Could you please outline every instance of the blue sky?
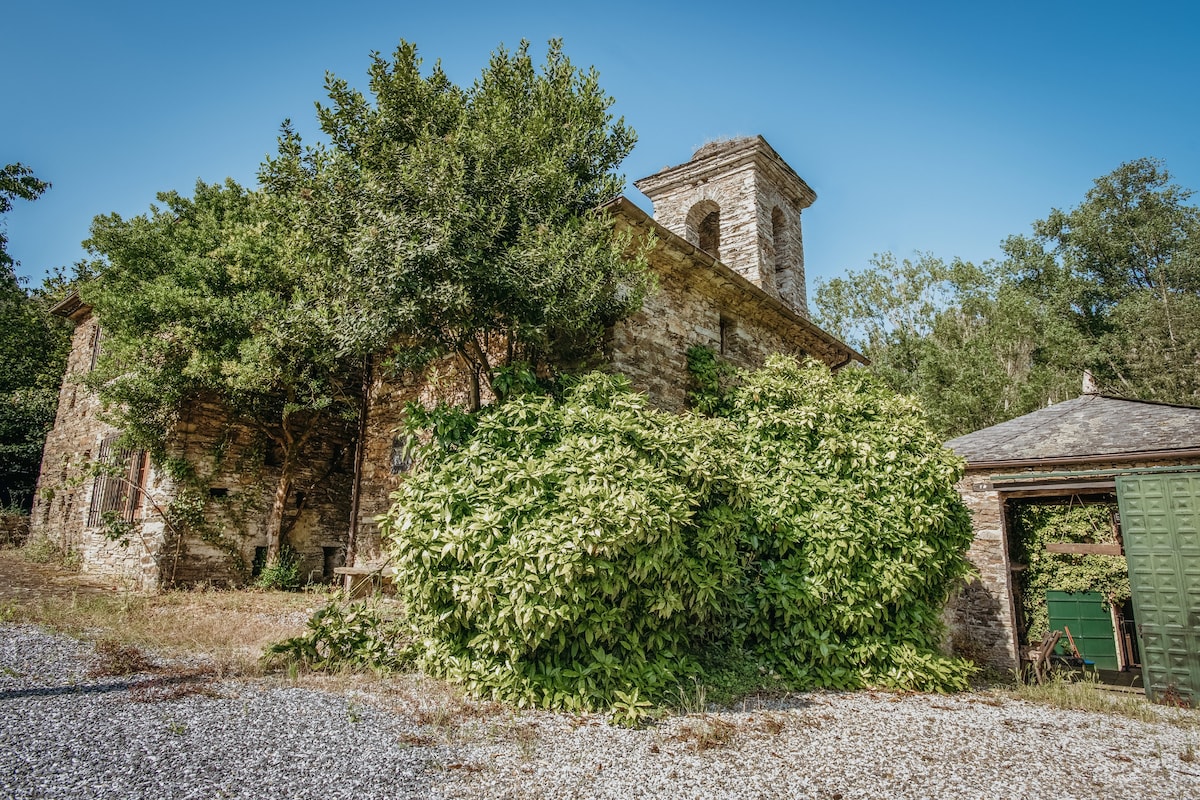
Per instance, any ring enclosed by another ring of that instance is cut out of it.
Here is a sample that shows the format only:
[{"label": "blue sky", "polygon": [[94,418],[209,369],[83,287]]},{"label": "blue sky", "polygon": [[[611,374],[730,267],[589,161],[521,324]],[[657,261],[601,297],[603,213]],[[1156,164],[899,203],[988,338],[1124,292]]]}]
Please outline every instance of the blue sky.
[{"label": "blue sky", "polygon": [[[804,218],[808,282],[865,267],[874,253],[924,251],[976,261],[999,257],[999,244],[1054,208],[1076,206],[1095,178],[1135,157],[1163,158],[1179,184],[1200,189],[1200,7],[1189,2],[918,2],[711,2],[623,3],[290,2],[112,3],[11,0],[6,9],[0,160],[24,162],[54,187],[35,203],[20,203],[7,217],[10,253],[34,284],[51,268],[77,261],[93,215],[115,212],[125,216],[145,212],[159,190],[190,192],[196,180],[253,182],[258,163],[273,149],[280,121],[290,117],[308,137],[316,135],[313,102],[322,99],[326,70],[362,88],[370,51],[391,52],[401,38],[417,43],[428,64],[440,58],[451,79],[469,85],[497,46],[530,39],[540,57],[548,38],[563,37],[567,54],[579,66],[593,65],[640,142],[622,169],[629,181],[687,160],[694,148],[714,138],[761,133],[819,194]],[[627,195],[649,210],[649,202],[629,185]]]}]

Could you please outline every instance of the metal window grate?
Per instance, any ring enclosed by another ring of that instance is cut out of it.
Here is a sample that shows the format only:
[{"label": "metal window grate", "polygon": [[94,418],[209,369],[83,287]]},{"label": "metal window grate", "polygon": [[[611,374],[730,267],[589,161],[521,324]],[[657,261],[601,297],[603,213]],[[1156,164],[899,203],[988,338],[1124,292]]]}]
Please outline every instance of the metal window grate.
[{"label": "metal window grate", "polygon": [[146,469],[146,452],[126,448],[117,448],[117,435],[105,438],[100,445],[96,461],[107,467],[106,473],[95,476],[87,526],[93,527],[103,524],[107,516],[114,516],[125,523],[131,523],[138,518]]}]

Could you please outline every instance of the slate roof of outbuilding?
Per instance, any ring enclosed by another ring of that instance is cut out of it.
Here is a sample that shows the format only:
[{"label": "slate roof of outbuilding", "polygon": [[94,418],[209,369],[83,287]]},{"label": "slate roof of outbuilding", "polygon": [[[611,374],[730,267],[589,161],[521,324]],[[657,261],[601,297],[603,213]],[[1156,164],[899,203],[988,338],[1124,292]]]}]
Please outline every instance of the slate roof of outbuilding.
[{"label": "slate roof of outbuilding", "polygon": [[1076,399],[1060,402],[1017,418],[947,441],[947,446],[970,463],[998,461],[1027,461],[1099,456],[1156,453],[1200,448],[1200,408],[1124,399],[1096,394],[1086,394]]}]

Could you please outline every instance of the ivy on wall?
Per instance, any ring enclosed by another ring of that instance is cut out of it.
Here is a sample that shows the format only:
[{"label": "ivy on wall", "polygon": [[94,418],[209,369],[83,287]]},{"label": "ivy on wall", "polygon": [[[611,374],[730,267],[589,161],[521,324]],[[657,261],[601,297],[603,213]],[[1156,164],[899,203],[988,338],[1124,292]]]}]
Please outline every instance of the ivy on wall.
[{"label": "ivy on wall", "polygon": [[1020,584],[1023,610],[1027,628],[1027,642],[1037,642],[1049,632],[1049,622],[1046,598],[1046,591],[1083,592],[1098,592],[1104,595],[1106,604],[1121,606],[1131,595],[1125,556],[1067,554],[1046,552],[1046,545],[1058,542],[1112,544],[1118,542],[1112,518],[1112,505],[1019,505],[1013,513],[1015,562],[1027,565],[1021,573]]}]

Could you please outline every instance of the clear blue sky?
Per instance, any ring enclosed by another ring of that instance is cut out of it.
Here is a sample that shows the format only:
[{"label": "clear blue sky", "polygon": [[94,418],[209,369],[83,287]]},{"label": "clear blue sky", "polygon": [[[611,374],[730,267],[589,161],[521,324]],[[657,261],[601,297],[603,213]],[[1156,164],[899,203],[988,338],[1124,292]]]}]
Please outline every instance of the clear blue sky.
[{"label": "clear blue sky", "polygon": [[[620,114],[639,132],[639,144],[622,169],[629,181],[686,160],[696,147],[713,138],[761,133],[819,194],[804,218],[808,281],[864,267],[875,252],[926,252],[978,261],[999,256],[999,243],[1055,208],[1077,205],[1093,179],[1136,157],[1162,157],[1180,185],[1200,188],[1200,3],[1160,1],[872,2],[859,1],[599,3],[331,2],[71,2],[11,0],[4,12],[4,68],[0,160],[23,162],[54,186],[34,204],[20,203],[7,218],[10,252],[35,284],[48,269],[77,261],[93,215],[143,213],[160,190],[190,192],[197,179],[253,182],[258,163],[274,146],[279,122],[290,117],[309,138],[316,133],[312,103],[322,98],[326,70],[364,88],[369,51],[391,52],[400,38],[416,42],[428,63],[440,58],[452,79],[469,85],[496,47],[530,39],[541,57],[547,38],[560,37],[576,65],[595,65]],[[648,210],[650,203],[630,186],[626,194]]]}]

